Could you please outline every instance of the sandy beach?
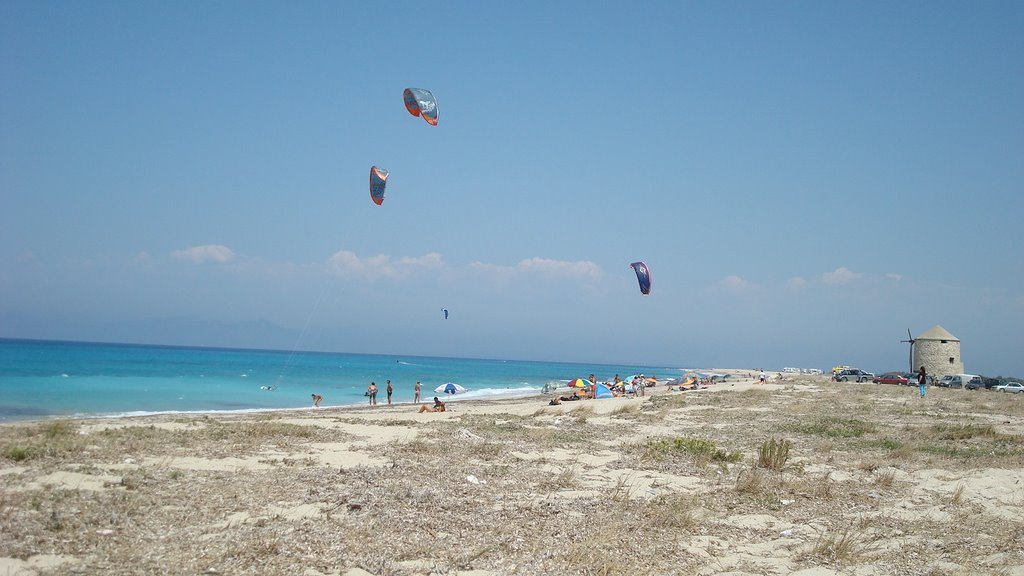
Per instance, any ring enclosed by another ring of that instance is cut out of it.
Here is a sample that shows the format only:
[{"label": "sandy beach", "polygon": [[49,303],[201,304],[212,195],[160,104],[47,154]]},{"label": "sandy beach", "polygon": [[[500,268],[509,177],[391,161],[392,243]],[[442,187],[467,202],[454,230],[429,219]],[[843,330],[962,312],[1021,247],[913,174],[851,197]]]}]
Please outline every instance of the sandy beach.
[{"label": "sandy beach", "polygon": [[418,413],[412,405],[221,415],[173,415],[138,418],[45,421],[0,426],[0,575],[89,574],[294,574],[298,575],[701,574],[1024,575],[1024,396],[931,388],[922,400],[914,387],[830,382],[825,376],[787,376],[785,380],[757,386],[742,372],[737,381],[681,393],[658,385],[642,397],[589,400],[548,406],[549,396],[497,401],[451,402],[445,413]]}]

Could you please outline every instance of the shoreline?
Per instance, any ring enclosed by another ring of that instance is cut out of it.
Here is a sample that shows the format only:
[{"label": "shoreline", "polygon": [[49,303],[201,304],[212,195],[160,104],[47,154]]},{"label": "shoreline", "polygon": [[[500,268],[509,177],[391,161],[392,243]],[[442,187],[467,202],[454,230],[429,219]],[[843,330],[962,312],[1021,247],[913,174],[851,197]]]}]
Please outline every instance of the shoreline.
[{"label": "shoreline", "polygon": [[[85,414],[54,414],[0,421],[0,426],[39,422],[49,422],[61,420],[83,420],[141,418],[167,416],[200,416],[262,414],[281,412],[300,412],[304,410],[331,409],[353,409],[368,405],[359,401],[347,404],[322,405],[316,408],[311,406],[275,407],[262,407],[226,409],[164,410]],[[460,403],[483,402],[494,400],[512,400],[546,396],[554,392],[543,392],[543,387],[517,385],[513,388],[511,384],[505,388],[487,388],[480,390],[468,390],[469,397],[464,394],[451,396],[445,400]],[[702,371],[726,374],[733,378],[729,383],[736,384],[753,371],[740,369],[711,369]],[[421,405],[429,400],[438,393],[432,391],[422,396]],[[410,401],[394,402],[393,406],[416,406]],[[379,401],[377,406],[383,408],[387,406],[385,397],[383,403]],[[654,387],[659,390],[664,387],[662,381]],[[568,393],[568,388],[563,386],[557,390]],[[474,395],[485,391],[489,394],[482,396]],[[723,386],[723,382],[712,386]],[[682,374],[688,371],[680,369]]]}]

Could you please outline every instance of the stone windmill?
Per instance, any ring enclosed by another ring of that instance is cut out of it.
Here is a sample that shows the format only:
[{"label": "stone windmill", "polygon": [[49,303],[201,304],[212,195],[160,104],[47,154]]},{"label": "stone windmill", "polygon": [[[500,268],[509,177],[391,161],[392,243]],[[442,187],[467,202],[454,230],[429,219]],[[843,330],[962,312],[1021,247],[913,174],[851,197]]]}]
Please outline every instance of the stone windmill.
[{"label": "stone windmill", "polygon": [[940,378],[945,375],[964,373],[964,366],[961,355],[960,340],[941,326],[937,325],[915,338],[911,338],[912,369],[925,366],[927,373],[936,378]]}]

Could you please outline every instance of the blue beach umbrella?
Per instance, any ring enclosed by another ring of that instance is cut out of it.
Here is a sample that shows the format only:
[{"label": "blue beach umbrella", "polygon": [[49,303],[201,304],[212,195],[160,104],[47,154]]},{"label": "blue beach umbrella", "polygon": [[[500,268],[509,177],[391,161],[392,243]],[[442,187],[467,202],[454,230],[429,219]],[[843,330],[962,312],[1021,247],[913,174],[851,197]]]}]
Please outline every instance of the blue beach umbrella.
[{"label": "blue beach umbrella", "polygon": [[450,394],[454,394],[467,391],[465,388],[457,384],[450,382],[442,385],[435,388],[435,392]]}]

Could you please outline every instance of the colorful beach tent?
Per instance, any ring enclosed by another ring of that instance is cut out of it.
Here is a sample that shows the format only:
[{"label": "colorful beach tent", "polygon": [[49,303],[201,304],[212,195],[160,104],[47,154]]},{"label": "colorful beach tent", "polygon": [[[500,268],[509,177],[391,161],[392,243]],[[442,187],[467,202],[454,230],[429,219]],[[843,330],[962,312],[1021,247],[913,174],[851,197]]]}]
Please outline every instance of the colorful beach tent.
[{"label": "colorful beach tent", "polygon": [[597,383],[595,397],[599,399],[602,398],[610,398],[615,397],[611,390],[608,386],[602,383]]}]

